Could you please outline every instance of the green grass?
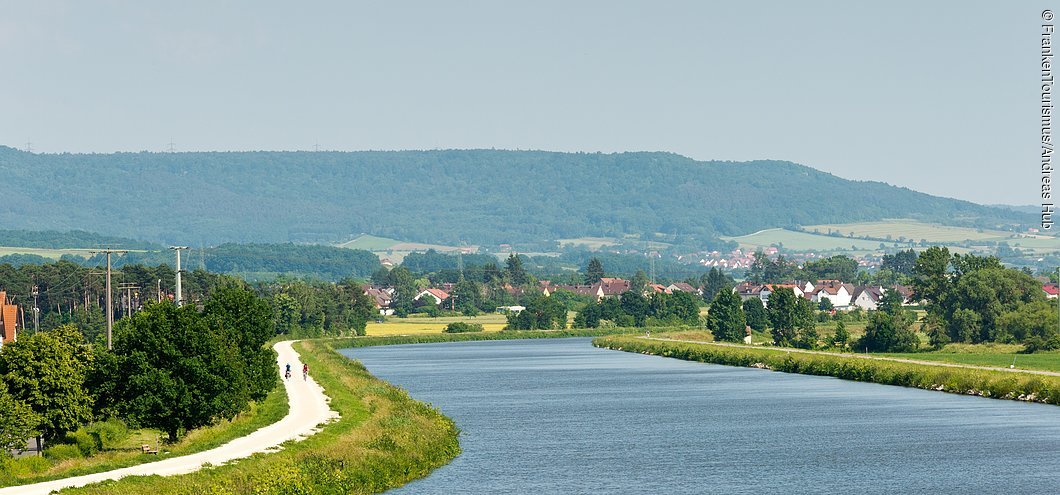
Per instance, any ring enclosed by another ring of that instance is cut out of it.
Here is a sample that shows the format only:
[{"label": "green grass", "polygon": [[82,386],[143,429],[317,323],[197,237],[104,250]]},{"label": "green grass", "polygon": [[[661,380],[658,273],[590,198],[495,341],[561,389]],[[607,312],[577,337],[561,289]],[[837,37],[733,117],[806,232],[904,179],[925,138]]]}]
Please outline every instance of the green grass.
[{"label": "green grass", "polygon": [[[104,450],[92,457],[69,459],[54,463],[40,458],[23,458],[0,462],[8,464],[0,466],[0,486],[20,485],[112,470],[167,458],[199,452],[216,447],[280,420],[287,414],[289,407],[285,391],[277,379],[277,385],[262,402],[251,405],[250,409],[230,421],[224,420],[214,425],[191,431],[174,444],[159,445],[158,439],[165,436],[154,430],[134,430],[115,445],[104,445]],[[160,449],[160,456],[144,455],[140,446],[145,443]]]},{"label": "green grass", "polygon": [[630,336],[612,335],[593,339],[594,346],[629,352],[651,354],[679,359],[735,366],[764,368],[784,372],[829,376],[844,379],[910,387],[995,398],[1022,400],[1054,404],[1060,403],[1060,377],[1011,372],[948,367],[924,364],[875,360],[840,354],[811,354],[791,352],[782,348],[758,348],[726,346],[708,343],[689,343],[646,340]]},{"label": "green grass", "polygon": [[359,249],[371,251],[384,251],[388,249],[392,246],[404,243],[403,241],[364,234],[354,239],[337,245],[339,247],[350,249]]},{"label": "green grass", "polygon": [[722,237],[722,239],[736,242],[743,248],[754,248],[767,247],[775,245],[783,245],[784,249],[799,251],[822,250],[845,250],[873,251],[878,249],[880,241],[874,241],[826,236],[777,228],[764,230],[751,234],[735,237]]},{"label": "green grass", "polygon": [[234,463],[173,477],[134,477],[63,491],[72,494],[165,494],[277,495],[318,493],[355,494],[379,493],[425,475],[448,462],[460,452],[457,437],[459,431],[454,424],[435,409],[410,398],[406,392],[371,376],[360,363],[339,355],[333,348],[334,341],[315,340],[299,342],[295,346],[331,399],[330,406],[340,413],[340,419],[324,426],[320,432],[300,442],[287,442],[282,451],[257,455]]},{"label": "green grass", "polygon": [[930,242],[959,242],[969,240],[1004,240],[1014,233],[994,230],[982,230],[973,228],[948,226],[911,220],[898,219],[892,220],[838,224],[827,224],[808,226],[804,227],[805,231],[812,232],[816,229],[822,234],[826,234],[831,230],[837,231],[844,236],[853,233],[855,237],[885,238],[889,235],[896,240],[900,237],[904,237],[915,242],[925,239]]},{"label": "green grass", "polygon": [[959,344],[950,344],[938,351],[933,351],[909,353],[881,353],[882,356],[959,364],[1007,368],[1013,365],[1017,369],[1052,371],[1060,372],[1060,352],[1043,352],[1032,354],[1019,354],[1018,351],[1022,350],[1022,345],[1014,344],[981,344],[977,345]]}]

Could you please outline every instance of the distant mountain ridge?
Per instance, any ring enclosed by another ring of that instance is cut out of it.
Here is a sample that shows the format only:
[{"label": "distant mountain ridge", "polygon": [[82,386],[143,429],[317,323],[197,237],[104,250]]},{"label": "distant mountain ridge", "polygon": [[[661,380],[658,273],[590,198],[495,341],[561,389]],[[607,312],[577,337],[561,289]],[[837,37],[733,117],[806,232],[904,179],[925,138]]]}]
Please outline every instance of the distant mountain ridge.
[{"label": "distant mountain ridge", "polygon": [[0,166],[10,187],[0,209],[0,228],[17,229],[85,230],[164,243],[280,242],[333,241],[358,232],[419,242],[490,245],[597,236],[661,233],[686,244],[716,243],[717,235],[740,235],[766,228],[898,218],[911,218],[957,225],[988,227],[1032,224],[1034,215],[924,194],[878,182],[851,181],[801,165],[780,161],[723,162],[693,160],[676,154],[659,152],[597,153],[478,150],[347,152],[204,152],[182,153],[34,154],[0,146]]}]

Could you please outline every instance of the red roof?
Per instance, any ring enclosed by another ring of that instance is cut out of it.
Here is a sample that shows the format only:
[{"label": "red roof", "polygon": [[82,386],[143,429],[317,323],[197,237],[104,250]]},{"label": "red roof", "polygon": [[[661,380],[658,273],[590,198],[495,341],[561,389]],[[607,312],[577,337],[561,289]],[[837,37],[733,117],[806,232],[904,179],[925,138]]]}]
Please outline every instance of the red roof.
[{"label": "red roof", "polygon": [[1053,284],[1046,284],[1041,287],[1048,295],[1060,295],[1060,289],[1057,285]]}]

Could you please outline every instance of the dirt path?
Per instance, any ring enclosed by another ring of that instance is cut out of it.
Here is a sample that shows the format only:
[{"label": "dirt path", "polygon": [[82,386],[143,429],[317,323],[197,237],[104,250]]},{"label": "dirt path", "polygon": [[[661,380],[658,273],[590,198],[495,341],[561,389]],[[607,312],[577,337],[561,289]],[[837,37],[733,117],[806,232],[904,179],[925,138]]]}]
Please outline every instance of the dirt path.
[{"label": "dirt path", "polygon": [[710,342],[637,336],[636,338],[664,342],[677,342],[720,346],[795,353],[835,356],[882,361],[890,361],[925,365],[993,371],[999,371],[1017,373],[1022,373],[1051,376],[1060,376],[1060,372],[984,366],[971,365],[936,361],[930,361],[861,354],[827,352],[781,347],[769,347],[717,342]]},{"label": "dirt path", "polygon": [[276,423],[264,427],[250,434],[210,450],[178,457],[170,458],[152,462],[110,471],[33,484],[0,488],[0,495],[26,495],[47,494],[54,490],[85,485],[101,481],[139,475],[160,475],[165,476],[189,473],[201,469],[204,464],[220,465],[233,460],[248,457],[252,454],[276,449],[280,444],[289,440],[301,440],[317,431],[320,424],[328,422],[337,417],[337,413],[331,410],[323,388],[316,383],[311,376],[305,381],[300,379],[302,364],[297,353],[292,348],[293,341],[285,341],[273,345],[278,355],[277,370],[290,362],[292,369],[292,379],[283,381],[290,404],[289,414]]}]

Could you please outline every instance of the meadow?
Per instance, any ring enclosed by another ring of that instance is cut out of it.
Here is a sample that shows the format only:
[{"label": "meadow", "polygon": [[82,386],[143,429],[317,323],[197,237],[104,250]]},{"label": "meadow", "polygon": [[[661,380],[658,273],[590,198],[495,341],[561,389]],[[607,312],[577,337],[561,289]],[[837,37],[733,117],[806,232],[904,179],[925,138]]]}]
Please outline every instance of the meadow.
[{"label": "meadow", "polygon": [[486,332],[496,332],[502,330],[507,323],[505,315],[492,313],[471,317],[458,316],[450,317],[430,317],[418,315],[413,315],[407,318],[386,317],[383,322],[369,321],[366,327],[366,336],[372,336],[410,335],[415,334],[440,334],[449,323],[458,322],[475,323],[482,324]]},{"label": "meadow", "polygon": [[826,234],[830,231],[837,231],[844,236],[851,234],[855,237],[867,237],[885,239],[889,236],[897,241],[900,236],[918,243],[922,238],[930,242],[959,242],[969,240],[1003,240],[1011,237],[1014,233],[1001,231],[949,226],[904,219],[838,224],[826,224],[805,226],[804,230],[811,233],[817,231],[822,234]]}]

